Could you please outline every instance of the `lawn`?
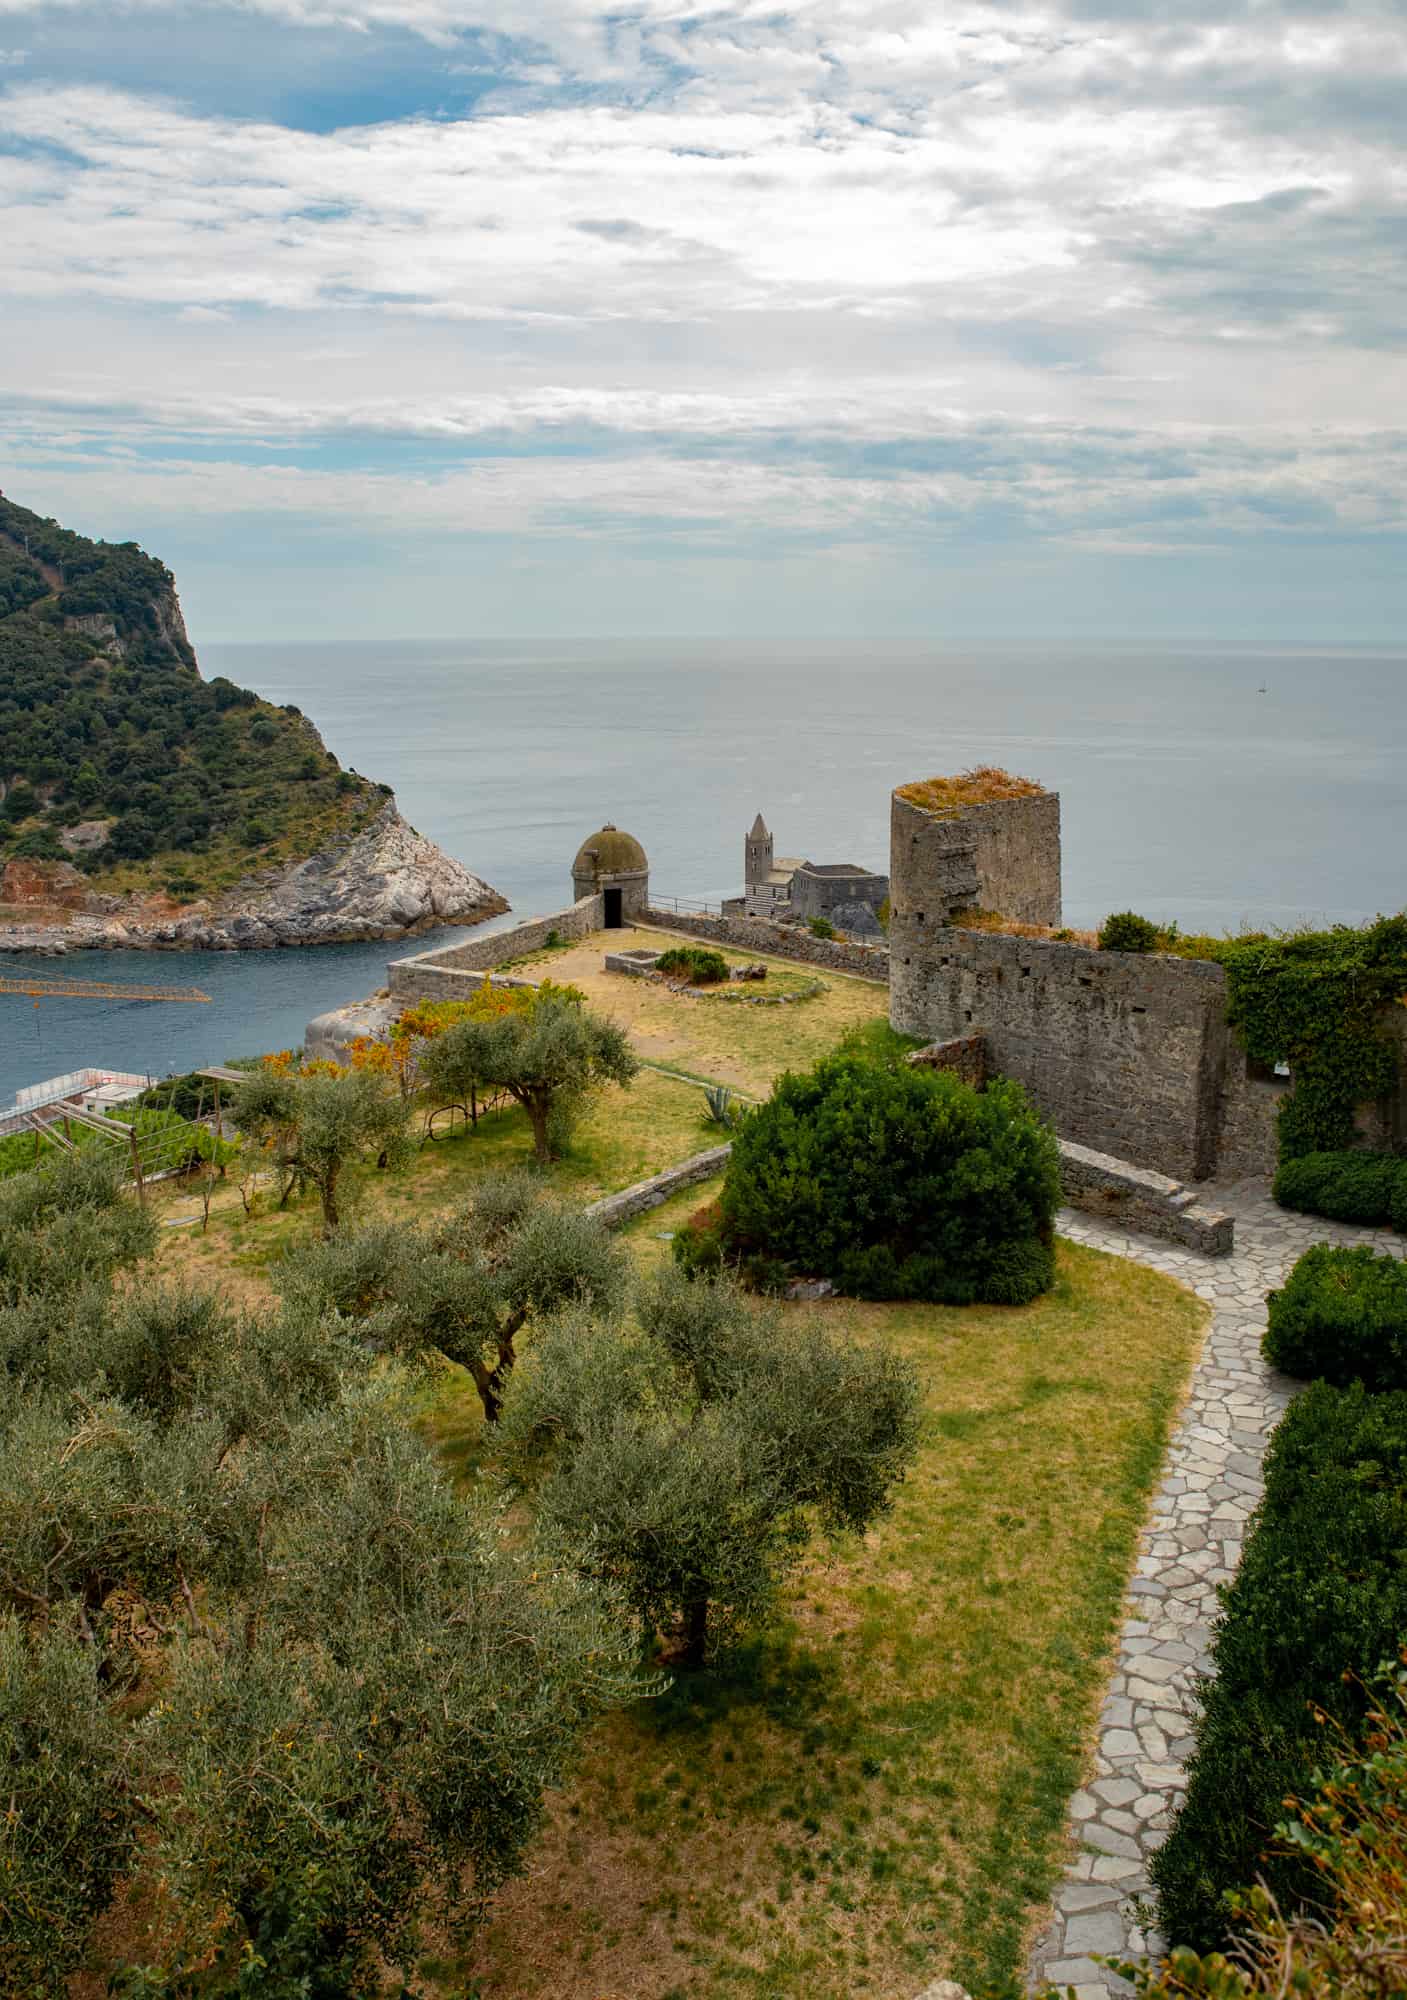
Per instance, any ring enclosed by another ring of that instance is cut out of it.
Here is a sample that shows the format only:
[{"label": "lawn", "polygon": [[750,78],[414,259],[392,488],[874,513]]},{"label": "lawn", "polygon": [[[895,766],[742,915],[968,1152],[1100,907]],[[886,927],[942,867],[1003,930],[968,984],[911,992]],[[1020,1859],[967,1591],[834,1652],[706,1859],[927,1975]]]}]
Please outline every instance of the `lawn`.
[{"label": "lawn", "polygon": [[[1138,1529],[1207,1314],[1200,1301],[1152,1271],[1063,1243],[1056,1290],[1028,1309],[817,1304],[788,1310],[848,1315],[863,1334],[888,1337],[915,1358],[928,1387],[929,1428],[920,1462],[878,1532],[802,1574],[782,1616],[731,1668],[682,1681],[598,1730],[573,1790],[558,1799],[527,1876],[502,1893],[471,1958],[441,1990],[491,2000],[538,2000],[568,1992],[602,2000],[853,2000],[903,2000],[945,1973],[969,1985],[1017,1972],[1063,1859],[1064,1818],[1102,1691]],[[452,1462],[468,1471],[477,1455],[478,1403],[450,1377],[427,1423]],[[662,1237],[715,1190],[699,1188],[639,1221],[630,1233],[642,1262],[668,1253]]]},{"label": "lawn", "polygon": [[[642,1059],[721,1081],[752,1095],[766,1095],[776,1077],[787,1068],[806,1068],[832,1049],[847,1029],[888,1016],[887,986],[766,957],[770,978],[757,989],[732,986],[702,998],[671,991],[666,985],[604,971],[605,950],[660,949],[679,939],[656,930],[626,929],[533,953],[513,962],[514,969],[580,986],[593,1006],[620,1021]],[[798,992],[817,978],[823,982],[823,992],[784,1006],[749,1006],[739,1002],[748,991]],[[757,963],[761,955],[724,951],[728,964]]]},{"label": "lawn", "polygon": [[[707,1123],[703,1093],[698,1083],[644,1069],[627,1090],[611,1085],[590,1101],[567,1156],[555,1161],[544,1177],[546,1186],[582,1205],[629,1185],[721,1140],[720,1129]],[[247,1218],[234,1185],[223,1186],[212,1207],[209,1230],[201,1234],[199,1198],[188,1187],[165,1185],[152,1191],[163,1223],[159,1251],[160,1269],[197,1281],[212,1281],[252,1299],[266,1290],[266,1270],[291,1242],[305,1239],[321,1227],[317,1197],[309,1193],[280,1212],[267,1191],[260,1193],[257,1214]],[[513,1106],[480,1118],[477,1129],[421,1145],[407,1171],[394,1176],[367,1168],[349,1169],[344,1182],[345,1204],[353,1217],[402,1217],[407,1221],[456,1205],[483,1174],[532,1165],[531,1136],[524,1112]]]}]

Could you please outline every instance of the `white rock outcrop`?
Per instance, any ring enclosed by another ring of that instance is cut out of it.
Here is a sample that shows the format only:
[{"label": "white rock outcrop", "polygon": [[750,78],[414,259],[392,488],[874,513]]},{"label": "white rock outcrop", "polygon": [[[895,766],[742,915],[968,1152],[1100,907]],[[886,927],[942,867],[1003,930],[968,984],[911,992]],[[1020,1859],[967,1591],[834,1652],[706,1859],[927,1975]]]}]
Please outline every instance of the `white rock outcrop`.
[{"label": "white rock outcrop", "polygon": [[445,925],[473,924],[510,907],[494,889],[409,826],[390,799],[373,823],[361,833],[298,862],[252,876],[213,905],[161,916],[127,902],[103,912],[76,913],[62,923],[14,923],[0,928],[0,950],[58,953],[78,949],[255,949],[397,938]]}]

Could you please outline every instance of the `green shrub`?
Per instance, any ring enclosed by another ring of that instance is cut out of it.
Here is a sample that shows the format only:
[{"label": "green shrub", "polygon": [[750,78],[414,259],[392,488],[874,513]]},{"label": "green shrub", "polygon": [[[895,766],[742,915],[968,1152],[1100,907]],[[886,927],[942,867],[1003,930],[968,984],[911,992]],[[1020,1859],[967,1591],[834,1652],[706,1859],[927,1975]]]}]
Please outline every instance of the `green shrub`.
[{"label": "green shrub", "polygon": [[1395,1182],[1391,1198],[1388,1218],[1393,1228],[1407,1235],[1407,1162],[1404,1162]]},{"label": "green shrub", "polygon": [[812,935],[820,939],[833,939],[836,935],[834,927],[829,920],[821,916],[816,916],[809,920],[809,929]]},{"label": "green shrub", "polygon": [[695,986],[726,982],[730,976],[726,960],[717,951],[691,946],[673,947],[662,954],[657,962],[657,970],[669,977],[682,977]]},{"label": "green shrub", "polygon": [[1341,1385],[1360,1379],[1371,1389],[1407,1389],[1407,1265],[1394,1256],[1376,1254],[1371,1248],[1315,1245],[1298,1260],[1281,1290],[1268,1294],[1268,1324],[1261,1348],[1268,1362],[1296,1378],[1324,1380]]},{"label": "green shrub", "polygon": [[1185,1802],[1151,1868],[1165,1934],[1198,1952],[1221,1947],[1229,1937],[1225,1895],[1262,1876],[1286,1915],[1314,1903],[1320,1883],[1313,1866],[1298,1854],[1268,1849],[1288,1797],[1306,1794],[1326,1744],[1321,1714],[1358,1742],[1369,1703],[1364,1683],[1398,1649],[1407,1630],[1407,1395],[1316,1383],[1294,1403],[1276,1431],[1266,1461],[1266,1487],[1214,1640],[1215,1675],[1205,1687]]},{"label": "green shrub", "polygon": [[715,1275],[722,1270],[724,1262],[721,1205],[714,1200],[694,1212],[676,1233],[672,1245],[673,1260],[690,1276]]},{"label": "green shrub", "polygon": [[807,1075],[784,1075],[765,1104],[751,1112],[736,1136],[722,1198],[725,1249],[745,1261],[760,1255],[794,1271],[830,1276],[846,1291],[867,1298],[918,1298],[950,1303],[1026,1301],[1050,1285],[1053,1269],[1048,1246],[1060,1189],[1056,1142],[1016,1085],[1002,1080],[980,1094],[948,1074],[841,1054],[826,1059]]},{"label": "green shrub", "polygon": [[1162,928],[1150,920],[1132,911],[1125,911],[1107,916],[1098,933],[1098,945],[1101,950],[1135,953],[1148,953],[1160,949],[1165,938]]},{"label": "green shrub", "polygon": [[1407,1161],[1391,1155],[1352,1150],[1312,1152],[1282,1161],[1273,1184],[1274,1199],[1283,1207],[1352,1223],[1375,1225],[1393,1221],[1395,1202],[1400,1213],[1407,1200]]},{"label": "green shrub", "polygon": [[1332,1743],[1333,1764],[1315,1774],[1313,1797],[1287,1804],[1287,1819],[1277,1830],[1277,1841],[1314,1858],[1323,1907],[1311,1916],[1281,1913],[1262,1887],[1249,1888],[1238,1900],[1234,1962],[1217,1953],[1202,1957],[1178,1947],[1156,1967],[1128,1965],[1117,1968],[1132,1982],[1139,2000],[1285,2000],[1288,1995],[1313,1996],[1313,2000],[1381,2000],[1407,1992],[1407,1937],[1400,1916],[1407,1903],[1407,1672],[1398,1666],[1375,1692],[1382,1703],[1368,1719],[1367,1749]]}]

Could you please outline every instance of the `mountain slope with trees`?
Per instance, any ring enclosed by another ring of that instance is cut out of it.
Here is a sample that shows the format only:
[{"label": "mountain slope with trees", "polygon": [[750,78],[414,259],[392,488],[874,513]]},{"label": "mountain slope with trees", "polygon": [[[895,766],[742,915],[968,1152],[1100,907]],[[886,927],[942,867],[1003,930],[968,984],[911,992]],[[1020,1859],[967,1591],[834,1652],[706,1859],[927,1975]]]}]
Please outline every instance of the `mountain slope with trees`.
[{"label": "mountain slope with trees", "polygon": [[[125,914],[158,922],[194,904],[209,912],[234,892],[267,889],[287,867],[370,840],[373,854],[358,854],[358,874],[375,875],[374,850],[384,833],[410,833],[394,813],[390,789],[342,768],[309,720],[293,704],[278,707],[223,677],[203,679],[185,629],[171,571],[136,545],[91,541],[0,497],[0,903],[44,906],[112,915],[112,896],[140,899]],[[422,841],[418,852],[399,837],[383,871],[435,873],[435,857],[450,871],[436,893],[402,900],[391,921],[324,926],[318,937],[387,934],[506,907],[487,887]],[[84,943],[142,943],[144,939],[83,937]],[[296,942],[296,934],[249,938],[247,942]],[[175,942],[241,942],[214,934]]]}]

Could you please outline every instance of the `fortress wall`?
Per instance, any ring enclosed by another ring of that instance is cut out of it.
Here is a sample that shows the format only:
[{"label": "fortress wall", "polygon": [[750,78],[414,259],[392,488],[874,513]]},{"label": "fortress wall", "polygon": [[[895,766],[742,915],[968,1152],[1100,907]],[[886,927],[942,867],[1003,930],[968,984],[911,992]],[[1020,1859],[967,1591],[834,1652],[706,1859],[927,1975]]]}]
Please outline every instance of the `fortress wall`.
[{"label": "fortress wall", "polygon": [[648,927],[695,936],[729,948],[795,960],[856,975],[884,983],[890,976],[891,952],[887,943],[864,944],[818,938],[808,931],[757,917],[677,914],[652,908],[635,919]]},{"label": "fortress wall", "polygon": [[891,929],[891,1021],[896,1030],[945,1042],[982,1032],[992,1070],[1019,1080],[1062,1136],[1091,1149],[1183,1180],[1207,1178],[1215,1169],[1226,1036],[1224,977],[1216,965],[1157,956],[1104,953],[1071,944],[945,927],[899,942]]},{"label": "fortress wall", "polygon": [[[598,893],[581,899],[564,910],[517,925],[513,929],[485,937],[473,937],[461,943],[391,962],[388,966],[388,989],[404,1006],[419,998],[454,998],[468,995],[463,975],[482,973],[545,945],[551,931],[564,941],[582,937],[604,928],[604,896]],[[475,978],[468,987],[479,984]]]}]

